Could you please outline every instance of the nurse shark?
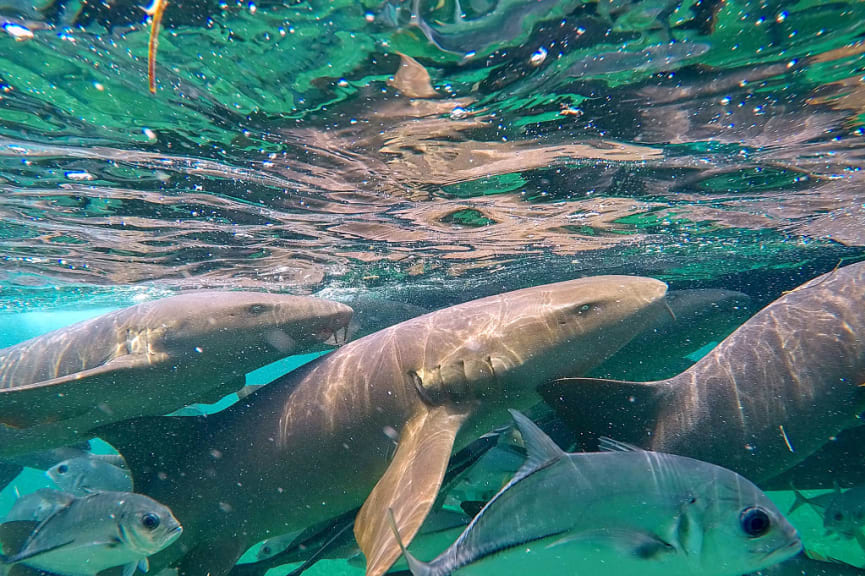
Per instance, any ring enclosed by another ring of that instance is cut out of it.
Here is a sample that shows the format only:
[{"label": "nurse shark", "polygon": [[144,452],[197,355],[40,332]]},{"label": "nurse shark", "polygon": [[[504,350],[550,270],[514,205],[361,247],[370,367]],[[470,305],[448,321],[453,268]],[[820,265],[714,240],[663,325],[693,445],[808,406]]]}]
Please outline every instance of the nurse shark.
[{"label": "nurse shark", "polygon": [[799,463],[843,431],[860,425],[865,399],[865,261],[826,273],[782,295],[747,321],[695,365],[673,378],[651,382],[624,382],[578,378],[559,381],[540,387],[546,400],[584,439],[607,435],[651,450],[682,455],[722,465],[758,482],[774,477]]},{"label": "nurse shark", "polygon": [[461,304],[406,321],[353,342],[273,382],[223,412],[204,418],[142,418],[106,427],[98,432],[123,454],[133,474],[136,490],[169,505],[184,526],[183,538],[153,559],[155,567],[177,565],[181,575],[223,576],[250,545],[269,537],[315,526],[362,505],[355,522],[355,537],[366,557],[368,576],[381,576],[401,554],[387,520],[387,510],[392,509],[401,535],[408,542],[417,532],[435,500],[452,452],[508,419],[508,408],[528,407],[539,400],[534,386],[568,373],[585,373],[625,344],[664,310],[665,283],[647,277],[597,276],[524,289]]}]

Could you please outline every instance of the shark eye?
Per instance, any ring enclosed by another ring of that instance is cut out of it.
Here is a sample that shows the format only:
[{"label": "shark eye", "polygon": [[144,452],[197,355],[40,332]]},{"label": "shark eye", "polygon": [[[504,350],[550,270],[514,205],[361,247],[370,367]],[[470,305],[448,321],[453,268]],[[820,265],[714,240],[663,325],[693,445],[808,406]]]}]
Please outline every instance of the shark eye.
[{"label": "shark eye", "polygon": [[255,315],[260,314],[264,312],[266,307],[262,304],[254,304],[249,306],[248,311],[250,314]]},{"label": "shark eye", "polygon": [[587,302],[580,304],[576,304],[572,309],[572,313],[576,315],[584,315],[590,313],[599,309],[601,305],[597,302]]},{"label": "shark eye", "polygon": [[57,473],[62,475],[68,472],[68,466],[64,464],[57,466]]},{"label": "shark eye", "polygon": [[756,507],[749,507],[742,511],[740,515],[740,523],[743,530],[747,535],[753,538],[762,536],[768,532],[771,526],[771,522],[768,514],[762,508]]},{"label": "shark eye", "polygon": [[141,521],[142,525],[148,530],[152,531],[159,527],[160,523],[160,519],[158,515],[151,513],[147,513],[142,516]]},{"label": "shark eye", "polygon": [[262,553],[266,555],[270,555],[272,552],[271,548],[269,546],[265,546],[261,548]]}]

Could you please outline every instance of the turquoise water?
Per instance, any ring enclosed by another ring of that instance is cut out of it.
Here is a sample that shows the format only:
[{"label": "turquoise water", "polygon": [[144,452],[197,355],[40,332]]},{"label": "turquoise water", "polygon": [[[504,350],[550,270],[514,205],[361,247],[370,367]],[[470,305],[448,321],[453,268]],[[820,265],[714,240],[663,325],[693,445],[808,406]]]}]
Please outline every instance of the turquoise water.
[{"label": "turquoise water", "polygon": [[[148,46],[153,20],[135,1],[0,0],[0,348],[108,312],[193,289],[249,290],[319,296],[355,304],[363,334],[432,310],[509,290],[600,274],[644,275],[666,281],[672,290],[713,288],[745,293],[748,310],[706,322],[712,334],[682,331],[675,352],[652,364],[634,353],[607,370],[614,376],[645,380],[673,376],[712,350],[723,337],[756,311],[815,276],[865,258],[865,3],[809,0],[619,0],[592,2],[569,0],[168,0],[155,53],[155,92],[149,91]],[[790,516],[813,552],[865,567],[865,553],[852,541],[826,538],[819,516],[806,506]],[[247,385],[266,384],[321,354],[286,358],[247,375]],[[50,485],[41,471],[28,470],[0,494],[0,517],[19,493]],[[325,560],[311,569],[330,574],[362,572],[355,561]],[[235,394],[187,413],[216,413],[238,400]],[[771,492],[783,511],[793,499],[788,491]],[[361,314],[363,297],[376,302]]]}]

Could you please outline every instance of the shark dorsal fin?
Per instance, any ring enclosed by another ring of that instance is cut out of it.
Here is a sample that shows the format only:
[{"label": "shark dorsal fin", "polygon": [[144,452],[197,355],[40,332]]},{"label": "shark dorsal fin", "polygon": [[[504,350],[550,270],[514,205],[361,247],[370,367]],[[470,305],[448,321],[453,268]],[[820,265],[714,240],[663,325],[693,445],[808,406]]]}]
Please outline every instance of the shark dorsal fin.
[{"label": "shark dorsal fin", "polygon": [[603,452],[641,452],[645,450],[635,445],[615,440],[605,436],[599,437],[599,450]]},{"label": "shark dorsal fin", "polygon": [[527,458],[523,465],[516,474],[511,482],[515,482],[561,458],[566,454],[559,446],[525,415],[515,410],[509,410],[520,432],[527,451]]}]

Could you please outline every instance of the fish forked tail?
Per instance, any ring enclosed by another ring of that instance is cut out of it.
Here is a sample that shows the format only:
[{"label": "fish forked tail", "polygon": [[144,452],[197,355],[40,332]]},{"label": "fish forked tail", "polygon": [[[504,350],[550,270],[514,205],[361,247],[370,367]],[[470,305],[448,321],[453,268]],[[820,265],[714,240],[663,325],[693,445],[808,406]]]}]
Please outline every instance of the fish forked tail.
[{"label": "fish forked tail", "polygon": [[408,552],[400,536],[393,511],[390,507],[388,510],[388,520],[397,542],[405,559],[410,571],[413,576],[432,576],[433,572],[429,565],[415,558],[412,554]]},{"label": "fish forked tail", "polygon": [[795,495],[795,499],[793,503],[787,513],[789,515],[802,506],[810,503],[810,500],[805,496],[797,489],[791,485],[791,488]]}]

